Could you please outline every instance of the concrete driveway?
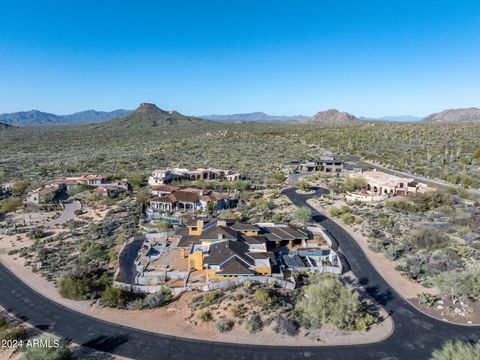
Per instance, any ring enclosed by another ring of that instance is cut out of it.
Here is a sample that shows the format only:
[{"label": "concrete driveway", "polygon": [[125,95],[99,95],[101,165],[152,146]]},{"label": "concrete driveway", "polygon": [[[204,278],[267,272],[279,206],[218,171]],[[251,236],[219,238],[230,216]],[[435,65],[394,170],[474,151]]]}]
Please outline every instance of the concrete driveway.
[{"label": "concrete driveway", "polygon": [[68,200],[64,202],[64,208],[62,213],[59,217],[44,224],[44,227],[54,227],[54,226],[63,224],[75,218],[75,211],[77,210],[81,210],[82,206],[80,201],[76,200]]}]

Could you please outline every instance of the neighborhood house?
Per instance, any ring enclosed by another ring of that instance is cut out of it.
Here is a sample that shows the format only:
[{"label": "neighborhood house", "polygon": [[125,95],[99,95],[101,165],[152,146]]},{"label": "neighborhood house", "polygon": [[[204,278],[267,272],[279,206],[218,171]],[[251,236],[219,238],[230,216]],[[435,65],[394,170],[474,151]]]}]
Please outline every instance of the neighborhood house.
[{"label": "neighborhood house", "polygon": [[361,174],[352,174],[351,177],[358,177],[364,179],[366,184],[365,189],[379,195],[381,194],[398,195],[404,196],[417,193],[423,185],[418,183],[412,178],[402,178],[379,171],[368,171]]},{"label": "neighborhood house", "polygon": [[105,176],[99,175],[84,175],[86,176],[63,178],[47,181],[44,186],[30,192],[26,195],[25,202],[39,205],[40,204],[47,204],[53,202],[55,198],[63,193],[80,189],[84,186],[94,189],[94,191],[106,196],[116,196],[121,193],[129,191],[128,185],[126,181],[109,180]]},{"label": "neighborhood house", "polygon": [[[136,273],[129,286],[149,285],[144,291],[150,291],[150,287],[167,283],[171,287],[191,287],[230,279],[249,278],[253,280],[269,278],[287,282],[293,286],[293,273],[300,271],[342,273],[342,266],[337,254],[332,248],[331,238],[320,228],[304,228],[291,225],[268,223],[249,224],[231,220],[200,218],[196,218],[185,225],[179,227],[169,236],[148,234],[132,266]],[[120,269],[118,274],[125,274],[129,271]]]},{"label": "neighborhood house", "polygon": [[181,168],[170,168],[157,170],[153,171],[148,180],[148,185],[163,184],[167,184],[173,181],[190,180],[188,181],[203,180],[211,180],[224,179],[228,181],[233,181],[238,180],[242,177],[239,173],[208,167],[210,168],[199,168],[192,170]]}]

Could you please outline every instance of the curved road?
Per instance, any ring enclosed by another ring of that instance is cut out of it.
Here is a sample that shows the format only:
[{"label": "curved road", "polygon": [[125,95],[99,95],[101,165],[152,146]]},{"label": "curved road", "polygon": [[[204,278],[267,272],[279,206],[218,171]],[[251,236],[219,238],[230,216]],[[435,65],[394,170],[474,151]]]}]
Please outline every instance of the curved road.
[{"label": "curved road", "polygon": [[44,225],[44,227],[52,227],[58,225],[64,224],[70,220],[75,218],[75,211],[77,210],[81,210],[82,206],[80,201],[76,200],[70,201],[72,200],[68,200],[63,203],[64,208],[62,214],[57,218],[47,222]]},{"label": "curved road", "polygon": [[284,192],[295,205],[309,207],[314,215],[314,219],[327,229],[339,243],[341,252],[345,255],[353,272],[365,285],[370,294],[391,313],[396,325],[394,332],[388,339],[376,344],[329,347],[301,347],[255,346],[228,344],[184,339],[147,332],[102,321],[71,310],[49,300],[35,292],[12,274],[0,264],[0,304],[13,313],[37,327],[54,333],[68,340],[99,350],[137,359],[232,359],[338,359],[345,360],[382,359],[386,360],[403,359],[428,359],[433,349],[440,347],[445,341],[456,338],[465,340],[478,341],[480,337],[480,328],[451,325],[431,318],[418,311],[402,298],[386,283],[369,262],[356,242],[338,225],[321,215],[308,205],[305,201],[313,195],[300,195],[295,193],[295,189],[289,189]]}]

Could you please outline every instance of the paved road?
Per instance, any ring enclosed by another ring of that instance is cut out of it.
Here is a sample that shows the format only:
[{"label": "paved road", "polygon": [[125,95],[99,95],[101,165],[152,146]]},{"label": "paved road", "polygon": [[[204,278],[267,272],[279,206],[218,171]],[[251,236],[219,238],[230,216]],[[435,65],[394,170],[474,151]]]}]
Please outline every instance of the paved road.
[{"label": "paved road", "polygon": [[[312,208],[314,219],[327,229],[338,242],[341,251],[347,258],[352,270],[365,285],[370,294],[390,312],[396,324],[394,332],[389,338],[377,344],[330,347],[280,347],[236,345],[184,339],[155,334],[102,321],[76,312],[53,302],[35,292],[12,274],[0,264],[0,304],[13,313],[39,328],[50,331],[71,341],[99,350],[137,359],[226,359],[230,360],[241,359],[286,359],[334,359],[349,360],[378,359],[390,360],[399,359],[429,359],[432,349],[440,347],[443,342],[456,338],[476,341],[480,340],[480,328],[451,325],[433,319],[419,312],[394,292],[375,270],[354,240],[339,226],[318,213]],[[296,205],[310,207],[305,201],[311,196],[296,194],[293,188],[284,192]],[[152,319],[152,321],[162,321],[162,319]]]},{"label": "paved road", "polygon": [[63,224],[67,222],[75,217],[75,212],[76,210],[80,210],[82,206],[81,205],[80,201],[77,200],[71,201],[68,200],[64,202],[64,208],[62,213],[59,217],[44,224],[44,227],[52,227],[54,226]]}]

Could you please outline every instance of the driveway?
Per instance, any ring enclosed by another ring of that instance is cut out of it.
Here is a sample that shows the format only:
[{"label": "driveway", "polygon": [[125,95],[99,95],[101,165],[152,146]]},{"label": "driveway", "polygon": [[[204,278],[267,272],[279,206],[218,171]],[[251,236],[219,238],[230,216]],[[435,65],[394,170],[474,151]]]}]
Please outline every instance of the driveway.
[{"label": "driveway", "polygon": [[80,201],[76,200],[68,200],[64,202],[64,208],[62,214],[57,218],[48,222],[44,223],[43,227],[54,227],[54,226],[63,224],[75,218],[75,211],[77,210],[81,210],[82,206]]},{"label": "driveway", "polygon": [[134,239],[131,243],[127,244],[121,253],[119,257],[119,272],[116,280],[128,284],[135,285],[135,280],[137,273],[135,264],[135,260],[138,255],[140,249],[145,241],[145,237],[141,236]]}]

